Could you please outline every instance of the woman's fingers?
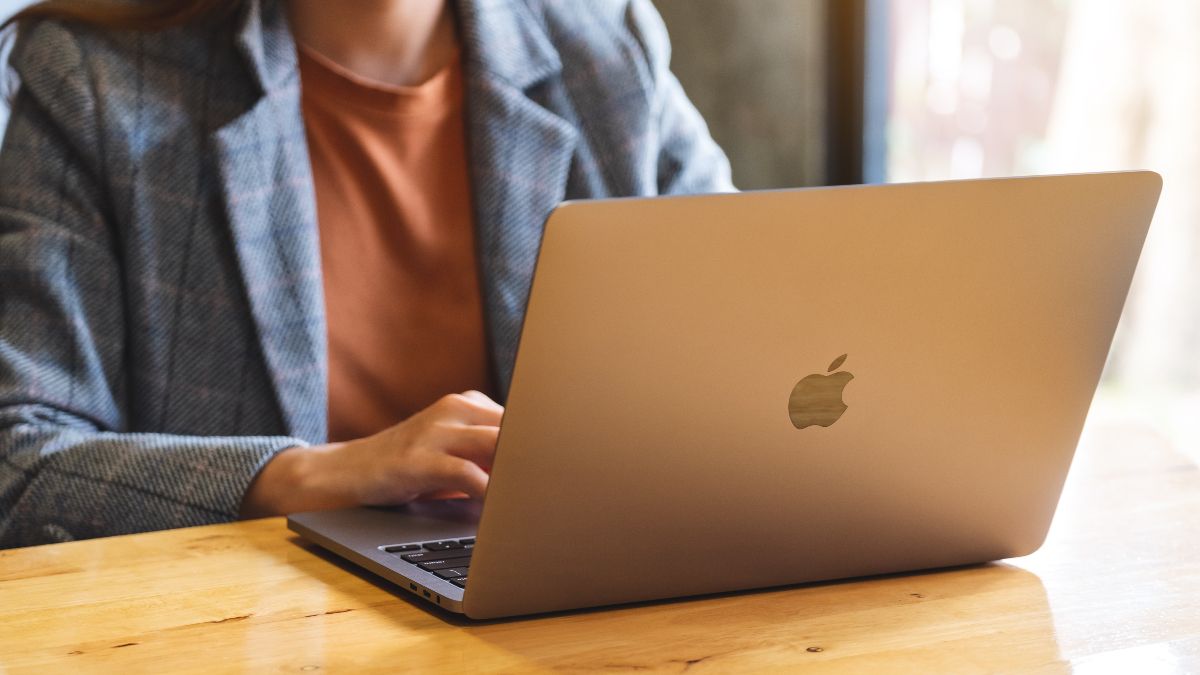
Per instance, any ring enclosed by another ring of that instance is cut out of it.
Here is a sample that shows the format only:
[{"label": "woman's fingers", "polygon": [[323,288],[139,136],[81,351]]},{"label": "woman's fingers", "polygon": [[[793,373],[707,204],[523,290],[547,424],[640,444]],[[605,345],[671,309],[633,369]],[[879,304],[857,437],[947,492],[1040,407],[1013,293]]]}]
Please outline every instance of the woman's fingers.
[{"label": "woman's fingers", "polygon": [[486,492],[488,481],[488,474],[472,461],[447,455],[442,458],[438,466],[437,477],[440,489],[458,490],[467,494],[474,499],[483,499]]},{"label": "woman's fingers", "polygon": [[500,412],[503,412],[503,407],[485,394],[476,390],[470,390],[462,393],[463,396],[470,398],[482,405],[490,407]]},{"label": "woman's fingers", "polygon": [[483,425],[472,425],[470,426],[440,426],[438,443],[444,450],[449,455],[469,460],[483,467],[491,467],[499,431],[497,426]]},{"label": "woman's fingers", "polygon": [[444,396],[432,405],[388,430],[351,444],[360,449],[354,456],[364,458],[354,478],[360,502],[369,504],[402,503],[422,495],[454,493],[465,493],[474,498],[482,498],[488,484],[488,475],[484,469],[491,466],[504,409],[481,392],[468,392]]},{"label": "woman's fingers", "polygon": [[482,425],[499,426],[503,414],[504,408],[479,392],[469,392],[462,394],[451,394],[443,397],[430,408],[442,419],[449,418],[468,425]]}]

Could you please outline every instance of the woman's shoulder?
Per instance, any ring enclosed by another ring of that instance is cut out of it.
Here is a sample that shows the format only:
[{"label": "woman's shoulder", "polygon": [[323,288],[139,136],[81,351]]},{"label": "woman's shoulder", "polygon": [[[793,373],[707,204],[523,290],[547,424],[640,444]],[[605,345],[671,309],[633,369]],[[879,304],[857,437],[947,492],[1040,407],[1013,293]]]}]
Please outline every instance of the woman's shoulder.
[{"label": "woman's shoulder", "polygon": [[[134,96],[151,97],[201,84],[215,72],[230,69],[234,66],[232,40],[223,35],[221,27],[210,25],[189,25],[158,32],[102,29],[77,22],[37,18],[20,26],[9,61],[21,87],[48,106],[64,103],[89,106],[101,99],[106,104],[132,100]],[[155,86],[170,82],[172,87]]]}]

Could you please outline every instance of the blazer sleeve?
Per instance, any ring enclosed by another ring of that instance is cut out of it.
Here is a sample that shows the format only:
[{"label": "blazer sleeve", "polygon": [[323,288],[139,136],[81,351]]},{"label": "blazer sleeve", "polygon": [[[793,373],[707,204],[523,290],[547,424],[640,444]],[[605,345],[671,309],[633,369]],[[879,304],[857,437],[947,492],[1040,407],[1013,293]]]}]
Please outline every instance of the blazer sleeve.
[{"label": "blazer sleeve", "polygon": [[96,99],[77,43],[62,27],[41,23],[17,42],[12,63],[22,77],[0,156],[0,548],[235,520],[244,492],[258,471],[275,453],[304,442],[288,437],[198,437],[128,432],[129,416],[123,399],[128,382],[124,354],[128,337],[116,236],[101,177],[103,150],[98,125]]},{"label": "blazer sleeve", "polygon": [[653,89],[652,109],[656,118],[659,141],[658,174],[659,194],[689,194],[734,191],[728,158],[712,138],[705,121],[686,95],[679,81],[670,70],[671,47],[666,27],[650,0],[631,0],[628,10],[629,28],[645,53]]}]

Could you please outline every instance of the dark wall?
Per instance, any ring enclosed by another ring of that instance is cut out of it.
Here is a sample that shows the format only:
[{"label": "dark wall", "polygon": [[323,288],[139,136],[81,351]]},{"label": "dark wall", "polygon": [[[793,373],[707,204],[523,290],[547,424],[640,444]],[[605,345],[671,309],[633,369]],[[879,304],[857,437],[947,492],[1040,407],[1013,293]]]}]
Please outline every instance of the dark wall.
[{"label": "dark wall", "polygon": [[730,156],[736,186],[747,189],[817,185],[827,183],[826,132],[827,47],[826,0],[654,0],[671,34],[673,45],[672,68],[709,124],[712,134]]}]

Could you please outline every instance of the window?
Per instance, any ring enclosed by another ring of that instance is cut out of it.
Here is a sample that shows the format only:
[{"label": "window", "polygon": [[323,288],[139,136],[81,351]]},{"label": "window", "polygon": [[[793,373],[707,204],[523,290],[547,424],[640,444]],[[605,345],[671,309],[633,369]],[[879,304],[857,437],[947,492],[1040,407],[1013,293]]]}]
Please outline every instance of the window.
[{"label": "window", "polygon": [[875,158],[887,180],[898,181],[1147,168],[1164,175],[1164,191],[1097,399],[1097,410],[1107,415],[1132,416],[1172,441],[1178,449],[1200,459],[1200,316],[1200,90],[1200,3],[1182,0],[887,0],[884,16],[890,58],[881,60],[886,90],[886,156]]}]

